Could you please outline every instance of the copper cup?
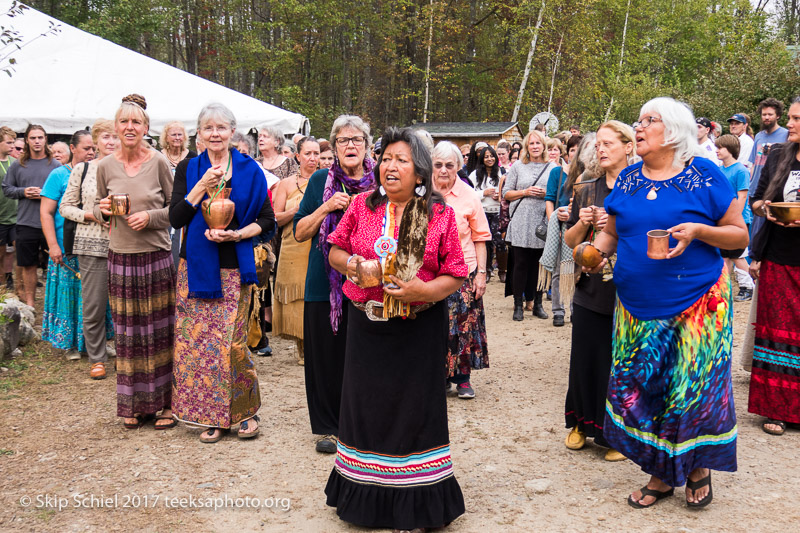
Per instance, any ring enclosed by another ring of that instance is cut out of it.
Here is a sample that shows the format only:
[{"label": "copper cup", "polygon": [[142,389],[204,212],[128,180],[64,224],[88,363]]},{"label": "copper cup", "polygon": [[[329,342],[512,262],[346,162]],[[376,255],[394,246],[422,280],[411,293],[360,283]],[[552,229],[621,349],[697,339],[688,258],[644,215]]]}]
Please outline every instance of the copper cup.
[{"label": "copper cup", "polygon": [[669,252],[669,239],[670,233],[665,230],[652,230],[647,232],[648,241],[647,256],[652,259],[657,260],[666,259]]},{"label": "copper cup", "polygon": [[128,215],[130,212],[131,203],[129,194],[110,194],[111,206],[111,215]]},{"label": "copper cup", "polygon": [[601,207],[593,206],[592,217],[592,223],[595,228],[599,229],[598,225],[599,225],[601,219],[606,213],[605,209]]},{"label": "copper cup", "polygon": [[360,261],[356,266],[357,284],[363,288],[369,288],[378,286],[381,282],[383,276],[381,263],[376,259]]}]

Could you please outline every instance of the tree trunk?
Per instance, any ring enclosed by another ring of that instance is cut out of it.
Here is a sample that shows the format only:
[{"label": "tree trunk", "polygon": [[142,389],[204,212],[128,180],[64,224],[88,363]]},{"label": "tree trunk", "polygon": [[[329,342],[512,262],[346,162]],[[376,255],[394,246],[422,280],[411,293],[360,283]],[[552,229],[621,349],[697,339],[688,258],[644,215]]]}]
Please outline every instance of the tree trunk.
[{"label": "tree trunk", "polygon": [[534,31],[527,59],[522,81],[520,87],[511,120],[513,122],[517,122],[522,100],[530,73],[532,61],[535,51],[544,11],[545,7],[545,1],[543,0],[540,8],[536,25]]}]

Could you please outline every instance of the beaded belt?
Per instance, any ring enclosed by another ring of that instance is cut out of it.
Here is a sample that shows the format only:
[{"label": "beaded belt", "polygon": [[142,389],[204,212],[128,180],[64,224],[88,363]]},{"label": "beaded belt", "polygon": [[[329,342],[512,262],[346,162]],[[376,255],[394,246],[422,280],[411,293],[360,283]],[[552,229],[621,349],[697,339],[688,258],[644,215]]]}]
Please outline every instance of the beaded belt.
[{"label": "beaded belt", "polygon": [[[372,300],[365,303],[355,301],[351,301],[356,308],[364,312],[369,320],[374,321],[387,321],[390,319],[383,316],[383,302]],[[435,302],[428,302],[420,305],[411,307],[408,318],[415,319],[417,314],[429,309],[435,305]],[[379,314],[374,313],[379,309]]]}]

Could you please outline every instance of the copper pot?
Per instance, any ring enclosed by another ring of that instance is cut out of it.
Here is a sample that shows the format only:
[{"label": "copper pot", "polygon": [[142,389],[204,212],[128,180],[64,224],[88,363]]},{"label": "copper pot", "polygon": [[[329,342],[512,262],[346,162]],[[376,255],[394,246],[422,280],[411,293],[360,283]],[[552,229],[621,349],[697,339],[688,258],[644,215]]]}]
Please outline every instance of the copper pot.
[{"label": "copper pot", "polygon": [[652,230],[647,232],[648,241],[647,252],[647,256],[652,259],[657,260],[666,259],[669,252],[669,239],[670,233],[665,230]]},{"label": "copper pot", "polygon": [[204,218],[209,228],[214,229],[222,230],[226,229],[231,222],[235,212],[235,204],[230,198],[231,188],[223,188],[218,193],[214,192],[211,196],[216,195],[212,201],[210,197],[202,201],[201,206],[201,210]]},{"label": "copper pot", "polygon": [[800,219],[800,202],[775,202],[765,206],[766,212],[780,222],[790,224]]},{"label": "copper pot", "polygon": [[369,288],[378,286],[381,282],[383,274],[382,273],[382,267],[380,261],[376,259],[370,260],[361,260],[356,266],[357,285],[363,288]]},{"label": "copper pot", "polygon": [[131,203],[129,194],[110,194],[111,205],[110,209],[112,215],[128,215],[130,212]]}]

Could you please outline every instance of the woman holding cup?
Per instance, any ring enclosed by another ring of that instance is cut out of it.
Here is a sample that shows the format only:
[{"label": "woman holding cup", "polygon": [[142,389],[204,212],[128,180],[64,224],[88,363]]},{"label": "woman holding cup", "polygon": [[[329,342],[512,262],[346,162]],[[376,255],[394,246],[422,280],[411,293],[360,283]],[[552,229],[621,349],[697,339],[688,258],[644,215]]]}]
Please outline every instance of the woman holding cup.
[{"label": "woman holding cup", "polygon": [[[589,274],[584,272],[576,283],[571,317],[573,322],[568,387],[565,404],[565,424],[571,430],[564,443],[569,450],[583,449],[587,437],[592,438],[596,445],[607,448],[604,460],[611,461],[625,460],[624,456],[610,446],[603,435],[607,386],[612,358],[612,343],[614,311],[616,300],[616,288],[613,281],[601,273]],[[571,163],[570,178],[574,168],[583,166],[582,161],[594,152],[604,174],[596,179],[588,179],[585,175],[575,187],[575,193],[564,239],[569,247],[575,248],[582,242],[590,241],[594,233],[604,228],[608,217],[600,206],[613,189],[618,175],[629,163],[635,151],[633,130],[627,125],[617,121],[611,121],[601,125],[596,134],[588,134]]]},{"label": "woman holding cup", "polygon": [[[747,231],[732,188],[717,166],[703,158],[693,157],[697,146],[695,121],[687,106],[670,98],[657,98],[645,103],[634,126],[637,153],[643,161],[622,170],[605,202],[608,220],[593,245],[607,257],[619,254],[613,272],[618,296],[612,358],[603,435],[609,444],[651,475],[648,484],[628,496],[628,503],[635,508],[649,507],[674,493],[674,487],[686,484],[686,504],[701,508],[712,500],[710,469],[735,472],[737,430],[731,379],[732,310],[730,281],[718,249],[744,248],[748,242]],[[672,247],[664,260],[650,259],[647,254],[647,231],[667,227]],[[606,258],[590,272],[600,272],[607,262]]]},{"label": "woman holding cup", "polygon": [[149,128],[145,99],[137,94],[125,97],[115,116],[115,126],[121,145],[112,156],[105,157],[97,164],[97,196],[93,214],[95,219],[110,223],[108,263],[109,295],[115,333],[117,356],[117,415],[123,418],[124,426],[129,429],[137,429],[144,420],[153,418],[160,411],[155,424],[155,429],[166,429],[176,426],[171,413],[172,391],[172,372],[175,314],[175,268],[171,253],[168,208],[173,186],[173,174],[165,157],[141,141]]}]

